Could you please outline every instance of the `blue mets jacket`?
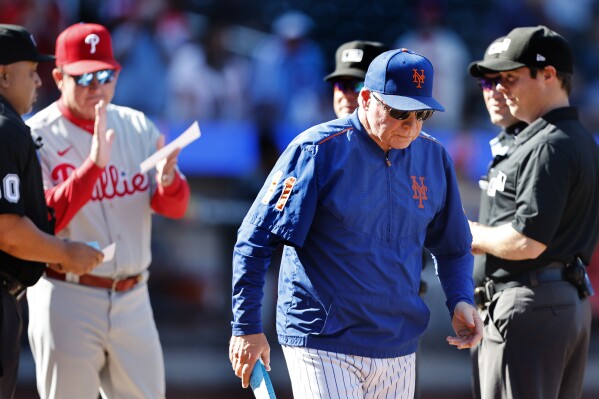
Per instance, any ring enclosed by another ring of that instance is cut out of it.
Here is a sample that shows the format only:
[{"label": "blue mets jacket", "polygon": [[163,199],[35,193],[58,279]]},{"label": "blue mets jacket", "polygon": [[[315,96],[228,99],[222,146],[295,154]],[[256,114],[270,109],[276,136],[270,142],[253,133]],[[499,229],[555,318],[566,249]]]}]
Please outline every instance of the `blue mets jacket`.
[{"label": "blue mets jacket", "polygon": [[448,153],[438,141],[422,132],[407,149],[385,152],[370,138],[360,122],[356,111],[352,115],[313,127],[296,137],[280,157],[239,229],[233,257],[233,312],[232,333],[237,336],[262,332],[260,312],[265,275],[273,250],[285,243],[278,282],[277,331],[281,345],[300,346],[348,354],[379,358],[397,357],[413,353],[429,321],[429,310],[418,294],[422,265],[422,246],[428,248],[436,258],[438,275],[445,293],[450,314],[459,301],[473,303],[471,236],[458,191],[454,169]]}]

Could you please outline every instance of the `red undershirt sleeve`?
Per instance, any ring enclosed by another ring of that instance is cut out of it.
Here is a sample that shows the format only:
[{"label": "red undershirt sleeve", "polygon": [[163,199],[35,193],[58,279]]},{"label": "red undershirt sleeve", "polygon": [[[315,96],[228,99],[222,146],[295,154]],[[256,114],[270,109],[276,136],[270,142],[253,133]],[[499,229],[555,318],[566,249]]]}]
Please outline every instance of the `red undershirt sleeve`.
[{"label": "red undershirt sleeve", "polygon": [[166,217],[177,219],[183,217],[187,209],[190,197],[190,188],[186,179],[177,171],[174,180],[169,186],[165,187],[159,184],[157,185],[157,189],[154,193],[151,200],[151,208],[157,213]]},{"label": "red undershirt sleeve", "polygon": [[64,229],[76,214],[92,197],[92,192],[96,182],[103,172],[103,168],[99,167],[89,158],[78,168],[63,182],[45,191],[45,196],[48,206],[54,209],[56,219],[55,234]]}]

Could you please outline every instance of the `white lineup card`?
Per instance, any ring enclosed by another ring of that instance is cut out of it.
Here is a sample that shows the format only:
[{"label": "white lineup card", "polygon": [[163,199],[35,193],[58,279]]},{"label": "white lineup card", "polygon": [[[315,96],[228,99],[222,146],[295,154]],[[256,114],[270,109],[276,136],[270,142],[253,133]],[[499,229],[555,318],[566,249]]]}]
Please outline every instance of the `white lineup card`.
[{"label": "white lineup card", "polygon": [[196,120],[192,125],[174,140],[160,149],[140,163],[140,167],[141,173],[146,173],[157,165],[157,163],[168,156],[171,152],[177,148],[183,148],[199,138],[201,135],[198,122]]}]

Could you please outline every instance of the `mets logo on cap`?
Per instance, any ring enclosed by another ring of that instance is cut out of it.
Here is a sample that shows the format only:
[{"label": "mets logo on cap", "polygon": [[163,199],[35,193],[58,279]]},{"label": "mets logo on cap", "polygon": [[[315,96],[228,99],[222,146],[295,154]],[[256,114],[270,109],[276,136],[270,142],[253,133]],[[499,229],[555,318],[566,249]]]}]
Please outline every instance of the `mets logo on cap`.
[{"label": "mets logo on cap", "polygon": [[76,75],[106,69],[120,70],[121,66],[114,58],[111,39],[109,31],[102,25],[90,23],[78,23],[69,27],[58,36],[56,43],[56,66],[60,68],[69,75]]},{"label": "mets logo on cap", "polygon": [[431,110],[444,111],[444,107],[433,98],[433,86],[434,70],[431,62],[425,57],[410,50],[403,48],[385,52],[375,58],[371,63],[366,74],[364,87],[371,91],[378,93],[387,105],[393,108],[406,111],[425,110]]}]

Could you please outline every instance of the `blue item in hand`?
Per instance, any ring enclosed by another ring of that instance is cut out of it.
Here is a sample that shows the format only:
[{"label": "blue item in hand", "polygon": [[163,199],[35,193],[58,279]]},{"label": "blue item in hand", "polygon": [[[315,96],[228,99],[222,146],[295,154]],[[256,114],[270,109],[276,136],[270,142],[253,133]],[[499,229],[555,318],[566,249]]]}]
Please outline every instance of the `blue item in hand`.
[{"label": "blue item in hand", "polygon": [[255,365],[250,378],[250,386],[252,389],[256,398],[257,399],[276,399],[273,386],[267,371],[264,366],[261,360],[258,360]]}]

